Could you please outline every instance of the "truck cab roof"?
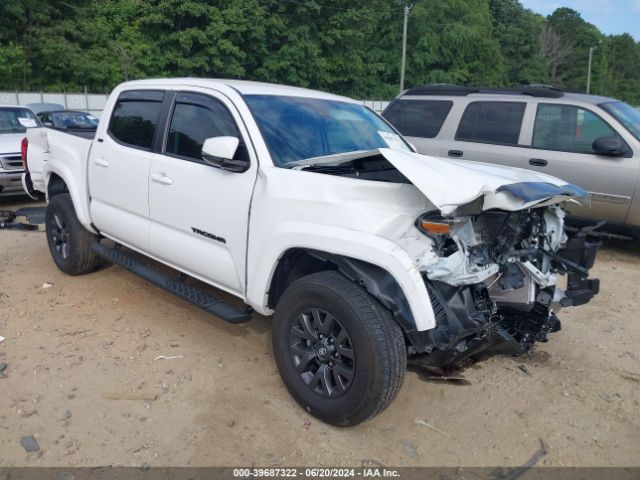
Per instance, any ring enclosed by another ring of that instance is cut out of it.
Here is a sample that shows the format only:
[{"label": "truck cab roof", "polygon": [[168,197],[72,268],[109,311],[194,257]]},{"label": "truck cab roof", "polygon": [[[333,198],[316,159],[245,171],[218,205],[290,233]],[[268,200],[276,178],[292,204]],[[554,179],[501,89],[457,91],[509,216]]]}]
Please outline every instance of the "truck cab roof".
[{"label": "truck cab roof", "polygon": [[183,88],[189,86],[208,88],[216,88],[225,87],[230,88],[236,91],[241,95],[276,95],[302,97],[335,100],[352,103],[359,103],[351,98],[346,97],[304,88],[261,82],[231,79],[215,79],[184,77],[186,78],[156,79],[137,80],[126,82],[120,85],[118,89],[125,90],[140,87],[174,87]]}]

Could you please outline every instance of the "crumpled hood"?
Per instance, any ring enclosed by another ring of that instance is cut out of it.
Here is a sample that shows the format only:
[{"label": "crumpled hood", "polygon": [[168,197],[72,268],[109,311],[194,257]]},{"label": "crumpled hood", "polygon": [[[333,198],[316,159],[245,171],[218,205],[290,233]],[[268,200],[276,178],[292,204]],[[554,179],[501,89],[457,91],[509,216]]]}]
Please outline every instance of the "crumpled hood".
[{"label": "crumpled hood", "polygon": [[579,187],[552,176],[523,169],[470,161],[444,159],[393,149],[384,148],[378,151],[409,180],[445,215],[452,213],[456,208],[484,196],[482,210],[497,209],[512,211],[558,203],[579,198],[587,198],[590,194]]},{"label": "crumpled hood", "polygon": [[26,137],[26,133],[9,133],[5,134],[0,134],[0,155],[5,154],[12,153],[10,154],[20,153],[21,149],[21,142],[24,137]]}]

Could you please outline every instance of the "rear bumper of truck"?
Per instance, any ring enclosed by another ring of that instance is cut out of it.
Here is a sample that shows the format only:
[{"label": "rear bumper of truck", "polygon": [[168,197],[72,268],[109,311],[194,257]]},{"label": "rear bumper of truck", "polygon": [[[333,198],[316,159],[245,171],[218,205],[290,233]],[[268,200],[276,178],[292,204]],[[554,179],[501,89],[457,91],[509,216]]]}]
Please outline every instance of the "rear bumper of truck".
[{"label": "rear bumper of truck", "polygon": [[35,200],[40,199],[41,195],[34,188],[31,178],[30,173],[24,172],[21,176],[21,185],[24,192],[30,197]]}]

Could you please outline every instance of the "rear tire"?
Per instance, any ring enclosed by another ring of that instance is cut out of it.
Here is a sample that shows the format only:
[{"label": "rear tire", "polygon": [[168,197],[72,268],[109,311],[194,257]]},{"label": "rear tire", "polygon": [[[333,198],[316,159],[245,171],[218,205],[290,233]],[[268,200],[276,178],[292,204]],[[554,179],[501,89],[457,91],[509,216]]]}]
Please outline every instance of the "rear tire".
[{"label": "rear tire", "polygon": [[101,260],[90,248],[91,243],[98,240],[97,236],[92,234],[81,225],[77,217],[71,198],[68,193],[56,195],[49,199],[45,214],[46,235],[52,258],[60,270],[70,275],[78,275],[95,271]]},{"label": "rear tire", "polygon": [[407,356],[403,333],[389,311],[357,284],[335,271],[324,271],[304,277],[292,283],[279,300],[273,321],[273,347],[276,363],[285,384],[292,395],[309,413],[330,424],[338,426],[352,426],[370,419],[385,409],[396,396],[402,384],[407,365]]}]

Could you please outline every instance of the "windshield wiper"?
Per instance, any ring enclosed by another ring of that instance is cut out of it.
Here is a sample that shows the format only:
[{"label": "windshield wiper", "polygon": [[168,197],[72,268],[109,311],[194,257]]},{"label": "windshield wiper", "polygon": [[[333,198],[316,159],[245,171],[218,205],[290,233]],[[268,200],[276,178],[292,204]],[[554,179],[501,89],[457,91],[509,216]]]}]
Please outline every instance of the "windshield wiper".
[{"label": "windshield wiper", "polygon": [[337,173],[335,174],[344,173],[351,173],[359,171],[352,164],[348,165],[332,165],[312,164],[314,165],[303,166],[298,169],[305,171],[311,171],[327,173]]}]

